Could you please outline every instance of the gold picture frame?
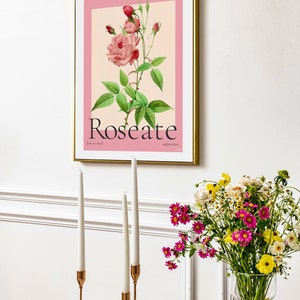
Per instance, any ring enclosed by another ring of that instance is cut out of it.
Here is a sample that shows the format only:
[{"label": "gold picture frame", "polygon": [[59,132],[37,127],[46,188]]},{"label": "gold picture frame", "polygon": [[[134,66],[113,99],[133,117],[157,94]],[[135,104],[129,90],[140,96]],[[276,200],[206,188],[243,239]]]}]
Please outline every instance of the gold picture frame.
[{"label": "gold picture frame", "polygon": [[113,0],[109,1],[89,0],[75,0],[75,89],[74,112],[74,146],[73,161],[113,163],[129,162],[134,155],[140,163],[146,163],[194,165],[199,164],[199,0],[175,0],[171,1],[153,0]]}]

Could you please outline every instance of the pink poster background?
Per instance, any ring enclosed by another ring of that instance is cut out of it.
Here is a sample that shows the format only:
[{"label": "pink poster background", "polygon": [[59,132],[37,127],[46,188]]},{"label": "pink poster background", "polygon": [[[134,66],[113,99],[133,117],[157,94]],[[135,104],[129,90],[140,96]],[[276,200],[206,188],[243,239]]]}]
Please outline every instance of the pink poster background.
[{"label": "pink poster background", "polygon": [[[111,40],[112,36],[106,32],[105,26],[110,25],[115,28],[118,33],[126,18],[122,10],[123,5],[131,5],[136,9],[139,3],[144,6],[145,1],[138,1],[86,0],[84,10],[84,149],[99,151],[131,151],[182,152],[182,135],[182,110],[183,106],[182,81],[182,0],[157,1],[157,0],[149,1],[150,6],[149,15],[153,20],[148,25],[152,27],[155,21],[161,22],[162,26],[156,37],[153,49],[153,57],[166,56],[165,62],[159,67],[164,77],[164,85],[163,94],[153,83],[149,78],[143,80],[143,92],[149,100],[162,99],[175,109],[162,113],[156,114],[156,124],[160,125],[158,133],[151,129],[151,139],[130,139],[127,134],[125,138],[103,139],[96,132],[91,140],[90,118],[101,118],[101,131],[105,136],[104,129],[108,126],[110,130],[112,126],[117,127],[123,125],[123,114],[119,111],[116,103],[106,108],[102,108],[91,112],[92,107],[99,96],[107,91],[101,82],[106,81],[118,82],[120,68],[116,66],[106,58],[107,47]],[[170,135],[177,138],[172,140],[165,139],[165,129],[171,125],[176,125],[177,131],[170,131]],[[133,136],[142,136],[143,130],[138,132],[133,131]],[[135,125],[133,115],[129,121],[129,127]],[[126,73],[130,70],[130,66],[121,67]],[[139,126],[139,130],[148,123],[142,122]],[[107,134],[112,136],[114,132]]]}]

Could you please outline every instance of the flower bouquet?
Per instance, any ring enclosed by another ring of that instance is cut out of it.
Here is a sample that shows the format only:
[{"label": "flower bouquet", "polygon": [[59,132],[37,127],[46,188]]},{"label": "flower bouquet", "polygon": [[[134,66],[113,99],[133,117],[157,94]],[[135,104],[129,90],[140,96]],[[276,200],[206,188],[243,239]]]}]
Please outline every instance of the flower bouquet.
[{"label": "flower bouquet", "polygon": [[237,287],[233,299],[256,300],[274,299],[268,293],[273,277],[277,273],[287,276],[288,272],[287,259],[295,252],[300,250],[300,218],[299,196],[296,200],[295,194],[299,194],[299,189],[287,185],[289,177],[288,171],[280,170],[273,181],[267,181],[265,177],[252,178],[248,176],[243,176],[237,185],[232,185],[230,175],[223,173],[220,181],[209,181],[205,180],[196,184],[195,201],[193,206],[178,203],[170,204],[171,223],[175,226],[189,224],[189,230],[179,230],[179,239],[173,247],[163,247],[163,252],[167,260],[165,264],[171,270],[176,269],[181,257],[186,255],[193,256],[196,252],[201,259],[214,258],[227,264],[234,276]]}]

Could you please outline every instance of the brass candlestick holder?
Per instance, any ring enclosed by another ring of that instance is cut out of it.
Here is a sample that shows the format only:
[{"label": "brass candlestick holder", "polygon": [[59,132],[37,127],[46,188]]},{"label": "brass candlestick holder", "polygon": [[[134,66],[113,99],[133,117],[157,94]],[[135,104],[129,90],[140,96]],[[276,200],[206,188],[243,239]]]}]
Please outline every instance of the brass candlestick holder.
[{"label": "brass candlestick holder", "polygon": [[136,288],[137,282],[139,278],[140,274],[140,265],[131,265],[131,276],[133,280],[134,288],[134,300],[136,300]]},{"label": "brass candlestick holder", "polygon": [[83,287],[86,277],[86,271],[77,271],[77,281],[79,285],[80,291],[80,300],[82,300],[82,293]]},{"label": "brass candlestick holder", "polygon": [[122,298],[120,299],[125,300],[130,300],[130,292],[126,293],[122,293]]}]

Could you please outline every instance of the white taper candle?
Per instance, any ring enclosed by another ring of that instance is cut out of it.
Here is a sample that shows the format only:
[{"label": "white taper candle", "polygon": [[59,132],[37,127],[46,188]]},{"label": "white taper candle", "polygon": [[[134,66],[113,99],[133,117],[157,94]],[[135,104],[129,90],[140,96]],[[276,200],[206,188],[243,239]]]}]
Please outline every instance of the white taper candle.
[{"label": "white taper candle", "polygon": [[132,250],[132,260],[131,265],[136,266],[140,264],[140,259],[139,226],[139,215],[138,194],[138,190],[137,169],[137,162],[135,158],[136,157],[132,157],[131,165],[132,179],[132,239],[133,243]]},{"label": "white taper candle", "polygon": [[127,197],[125,193],[124,192],[122,205],[123,217],[123,268],[123,282],[122,293],[129,293],[130,291],[130,264],[129,259],[130,261],[129,246],[129,233],[128,216]]},{"label": "white taper candle", "polygon": [[81,170],[79,170],[79,184],[78,205],[78,264],[77,271],[85,271],[85,229],[84,210],[84,201],[83,180],[83,175]]}]

